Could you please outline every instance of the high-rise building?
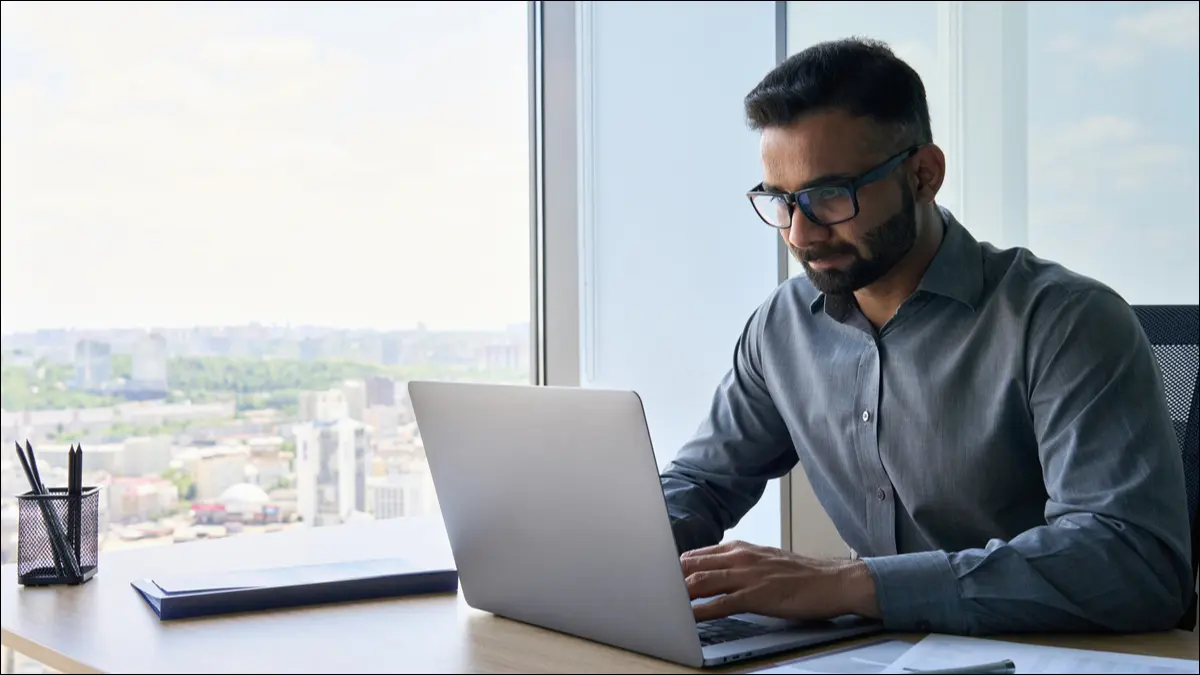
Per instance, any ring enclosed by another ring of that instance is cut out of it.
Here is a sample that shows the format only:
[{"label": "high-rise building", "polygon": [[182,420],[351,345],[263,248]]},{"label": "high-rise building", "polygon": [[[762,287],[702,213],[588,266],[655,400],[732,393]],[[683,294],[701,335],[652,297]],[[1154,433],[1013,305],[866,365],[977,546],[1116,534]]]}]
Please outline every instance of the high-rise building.
[{"label": "high-rise building", "polygon": [[107,343],[87,339],[79,341],[76,345],[74,362],[75,372],[75,388],[89,391],[103,389],[111,379],[112,375],[111,366],[111,346]]},{"label": "high-rise building", "polygon": [[428,472],[406,472],[368,478],[367,488],[366,511],[379,520],[406,517],[420,517],[434,514],[437,509],[436,495],[432,481]]},{"label": "high-rise building", "polygon": [[132,398],[151,398],[165,395],[168,389],[167,350],[166,340],[161,334],[152,333],[139,340],[134,346],[131,361],[131,377],[125,389]]},{"label": "high-rise building", "polygon": [[344,396],[346,403],[348,416],[352,419],[361,422],[364,418],[364,413],[368,400],[366,388],[362,380],[347,380],[342,383],[341,390]]},{"label": "high-rise building", "polygon": [[341,524],[353,511],[366,511],[366,482],[370,450],[368,429],[364,424],[345,417],[336,420],[310,422],[296,426],[294,430],[296,447],[295,467],[297,495],[297,510],[304,522],[317,526]]},{"label": "high-rise building", "polygon": [[397,438],[401,421],[401,409],[395,406],[368,406],[364,411],[362,421],[372,429],[372,438],[376,441],[389,440]]},{"label": "high-rise building", "polygon": [[374,376],[366,378],[365,382],[366,392],[366,407],[385,406],[395,406],[395,382],[389,378]]},{"label": "high-rise building", "polygon": [[305,422],[326,422],[340,419],[349,416],[349,408],[344,391],[339,389],[331,389],[323,391],[308,391],[300,393],[299,402],[299,411],[300,419]]}]

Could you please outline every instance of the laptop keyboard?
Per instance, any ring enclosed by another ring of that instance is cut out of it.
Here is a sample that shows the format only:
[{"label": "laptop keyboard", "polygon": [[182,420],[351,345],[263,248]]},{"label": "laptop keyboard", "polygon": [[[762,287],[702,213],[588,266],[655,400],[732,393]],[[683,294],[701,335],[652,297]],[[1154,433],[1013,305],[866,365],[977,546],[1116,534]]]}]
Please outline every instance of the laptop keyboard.
[{"label": "laptop keyboard", "polygon": [[778,628],[749,622],[731,617],[696,623],[702,646],[707,646],[760,635],[778,630]]}]

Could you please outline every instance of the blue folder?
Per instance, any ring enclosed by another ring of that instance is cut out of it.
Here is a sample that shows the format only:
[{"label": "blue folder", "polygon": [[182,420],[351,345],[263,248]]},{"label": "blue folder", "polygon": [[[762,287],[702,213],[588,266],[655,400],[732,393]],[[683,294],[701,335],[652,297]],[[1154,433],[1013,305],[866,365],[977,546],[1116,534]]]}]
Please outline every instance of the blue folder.
[{"label": "blue folder", "polygon": [[329,603],[424,594],[457,592],[458,577],[456,569],[425,568],[416,567],[401,559],[380,559],[247,570],[182,576],[169,574],[151,579],[136,579],[130,583],[144,598],[161,620],[167,620]]}]

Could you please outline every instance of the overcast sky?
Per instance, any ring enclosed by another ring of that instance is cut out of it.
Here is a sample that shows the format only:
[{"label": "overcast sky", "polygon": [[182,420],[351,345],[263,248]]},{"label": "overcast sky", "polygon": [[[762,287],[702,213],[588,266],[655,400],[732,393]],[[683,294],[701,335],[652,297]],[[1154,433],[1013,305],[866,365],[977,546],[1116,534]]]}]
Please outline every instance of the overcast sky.
[{"label": "overcast sky", "polygon": [[524,2],[446,3],[3,3],[3,74],[3,332],[41,327],[178,326],[256,322],[392,328],[425,322],[434,328],[500,327],[529,319],[529,272],[526,11]]},{"label": "overcast sky", "polygon": [[[3,333],[26,329],[300,323],[391,329],[425,322],[435,328],[499,327],[529,319],[527,76],[525,2],[269,3],[6,3],[2,4],[2,259],[0,301]],[[1030,247],[1110,283],[1133,301],[1196,302],[1198,272],[1197,3],[1036,3],[1029,8]],[[923,74],[932,95],[938,90],[936,3],[797,2],[814,39],[857,32],[887,39]]]}]

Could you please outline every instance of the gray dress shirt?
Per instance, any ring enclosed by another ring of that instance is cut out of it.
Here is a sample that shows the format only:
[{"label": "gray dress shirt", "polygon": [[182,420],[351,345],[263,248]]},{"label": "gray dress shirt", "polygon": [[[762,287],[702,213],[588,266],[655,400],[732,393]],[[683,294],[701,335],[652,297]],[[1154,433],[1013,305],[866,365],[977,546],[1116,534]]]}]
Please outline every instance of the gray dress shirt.
[{"label": "gray dress shirt", "polygon": [[877,332],[850,297],[824,296],[803,275],[781,284],[751,316],[736,344],[731,368],[716,391],[707,417],[661,478],[680,551],[714,544],[760,499],[767,481],[787,474],[799,462],[842,538],[869,567],[886,629],[964,634],[1077,630],[1141,631],[1172,628],[1191,598],[1189,527],[1182,461],[1153,352],[1131,308],[1112,289],[1018,248],[1003,250],[977,241],[944,208],[945,236],[918,289]]}]

